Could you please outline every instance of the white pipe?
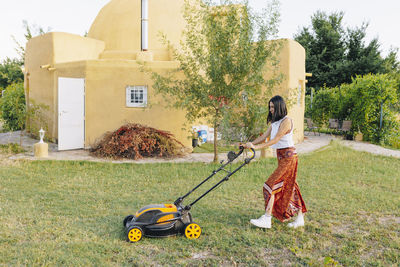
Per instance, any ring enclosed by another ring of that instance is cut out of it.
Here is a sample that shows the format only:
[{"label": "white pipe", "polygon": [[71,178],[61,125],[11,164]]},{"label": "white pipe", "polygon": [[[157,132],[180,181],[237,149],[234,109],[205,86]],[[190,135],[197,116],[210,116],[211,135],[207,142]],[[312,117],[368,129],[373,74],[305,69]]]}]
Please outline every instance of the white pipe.
[{"label": "white pipe", "polygon": [[148,0],[141,0],[141,16],[142,14],[141,23],[141,45],[142,51],[147,51],[148,49]]}]

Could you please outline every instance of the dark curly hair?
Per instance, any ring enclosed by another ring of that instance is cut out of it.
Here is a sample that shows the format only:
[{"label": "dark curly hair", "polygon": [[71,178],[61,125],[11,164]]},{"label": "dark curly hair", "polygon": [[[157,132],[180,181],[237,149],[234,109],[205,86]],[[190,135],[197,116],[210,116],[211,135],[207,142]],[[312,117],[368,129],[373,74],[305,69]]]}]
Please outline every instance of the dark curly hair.
[{"label": "dark curly hair", "polygon": [[270,122],[275,122],[280,120],[286,116],[287,114],[287,109],[286,104],[284,100],[281,96],[277,95],[276,95],[269,100],[268,105],[268,109],[271,102],[273,103],[274,107],[274,114],[273,114],[269,111],[267,120],[268,124]]}]

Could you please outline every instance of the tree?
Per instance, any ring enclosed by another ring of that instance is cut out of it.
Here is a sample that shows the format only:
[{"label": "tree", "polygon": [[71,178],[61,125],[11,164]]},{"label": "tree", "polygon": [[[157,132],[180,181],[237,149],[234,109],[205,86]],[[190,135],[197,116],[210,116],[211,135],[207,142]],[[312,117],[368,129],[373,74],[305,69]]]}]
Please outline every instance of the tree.
[{"label": "tree", "polygon": [[26,113],[24,88],[23,83],[13,84],[8,86],[4,92],[3,96],[0,100],[0,112],[1,118],[4,122],[4,129],[14,131],[23,129],[25,124],[25,116],[22,115]]},{"label": "tree", "polygon": [[4,90],[5,88],[14,83],[18,83],[23,82],[24,78],[24,76],[21,70],[21,67],[23,64],[20,60],[16,59],[12,59],[6,58],[8,59],[3,60],[1,64],[0,65],[0,91]]},{"label": "tree", "polygon": [[346,47],[347,49],[345,58],[345,62],[343,70],[343,83],[352,83],[352,78],[356,75],[362,75],[370,73],[376,74],[385,72],[384,63],[385,59],[381,57],[379,50],[380,46],[376,37],[366,46],[364,41],[366,34],[366,30],[369,25],[364,23],[362,26],[351,29],[347,29],[346,42]]},{"label": "tree", "polygon": [[388,55],[385,59],[384,65],[385,71],[391,79],[395,80],[396,84],[398,101],[394,104],[394,108],[399,114],[400,112],[400,63],[397,59],[398,57],[398,53],[399,49],[397,48],[391,48],[391,49]]},{"label": "tree", "polygon": [[[185,0],[183,16],[188,24],[184,33],[185,42],[182,42],[180,49],[173,48],[173,56],[179,63],[179,67],[173,72],[167,74],[153,73],[154,87],[157,91],[171,98],[174,107],[185,109],[188,121],[193,122],[199,119],[207,119],[208,123],[214,126],[214,161],[218,161],[217,140],[217,132],[224,118],[231,118],[235,121],[227,120],[226,126],[234,124],[254,129],[265,127],[268,112],[266,95],[262,87],[272,86],[278,79],[265,80],[265,73],[267,69],[267,60],[271,68],[276,62],[276,53],[278,46],[278,42],[267,42],[268,38],[277,34],[278,13],[276,1],[272,2],[268,10],[259,15],[251,11],[246,1],[242,1],[239,5],[230,0],[221,1],[221,6],[213,5],[212,1],[192,0]],[[167,37],[163,35],[163,41],[168,44]],[[250,118],[252,122],[246,121]]]},{"label": "tree", "polygon": [[379,49],[380,47],[378,40],[374,39],[366,45],[365,38],[368,24],[364,23],[359,27],[345,29],[342,24],[344,12],[335,12],[328,15],[324,12],[318,10],[311,18],[312,23],[310,28],[304,27],[299,33],[295,35],[295,40],[302,44],[306,51],[306,70],[314,75],[309,78],[308,86],[318,89],[324,86],[331,87],[339,86],[344,83],[351,83],[353,77],[370,73],[384,73],[385,70],[383,66],[385,59],[381,57]]},{"label": "tree", "polygon": [[299,42],[306,50],[306,66],[307,72],[313,73],[313,76],[308,79],[308,87],[320,88],[324,86],[333,87],[337,85],[336,77],[340,72],[345,53],[345,43],[343,39],[344,31],[341,25],[343,17],[343,12],[333,13],[328,16],[325,12],[318,11],[311,17],[312,25],[311,29],[304,27],[299,34],[295,35],[295,40]]}]

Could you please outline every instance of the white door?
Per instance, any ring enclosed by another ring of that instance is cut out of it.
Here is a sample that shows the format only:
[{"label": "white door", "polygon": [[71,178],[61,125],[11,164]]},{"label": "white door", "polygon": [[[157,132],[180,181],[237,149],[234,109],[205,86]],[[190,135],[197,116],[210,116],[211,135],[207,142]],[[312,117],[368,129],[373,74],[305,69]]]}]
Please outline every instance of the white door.
[{"label": "white door", "polygon": [[58,150],[67,150],[84,148],[84,99],[85,90],[84,85],[86,81],[82,78],[64,78],[60,77],[58,80]]}]

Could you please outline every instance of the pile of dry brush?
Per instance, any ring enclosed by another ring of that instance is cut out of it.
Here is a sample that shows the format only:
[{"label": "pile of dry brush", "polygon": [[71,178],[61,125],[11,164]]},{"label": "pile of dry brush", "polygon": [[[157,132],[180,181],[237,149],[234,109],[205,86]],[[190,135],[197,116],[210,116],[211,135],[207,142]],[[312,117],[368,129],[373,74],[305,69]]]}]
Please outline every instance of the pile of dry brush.
[{"label": "pile of dry brush", "polygon": [[181,155],[183,152],[184,145],[173,137],[171,133],[138,124],[127,124],[112,132],[106,133],[103,137],[94,147],[91,151],[94,155],[104,157],[138,159],[145,157],[168,157]]}]

